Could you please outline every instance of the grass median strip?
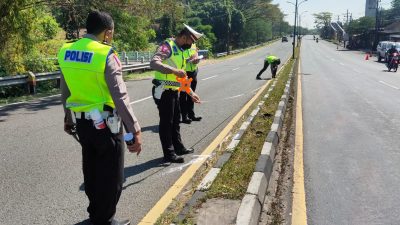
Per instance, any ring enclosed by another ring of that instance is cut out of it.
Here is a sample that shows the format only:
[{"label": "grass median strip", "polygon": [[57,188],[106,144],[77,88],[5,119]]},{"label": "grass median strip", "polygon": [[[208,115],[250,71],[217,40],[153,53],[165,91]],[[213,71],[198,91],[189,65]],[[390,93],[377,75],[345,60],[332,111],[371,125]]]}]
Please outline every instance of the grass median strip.
[{"label": "grass median strip", "polygon": [[279,102],[284,91],[286,83],[290,74],[293,62],[291,61],[281,72],[275,87],[274,89],[261,107],[259,112],[243,135],[239,144],[235,149],[230,159],[223,167],[221,171],[211,186],[210,190],[207,193],[207,198],[242,199],[245,194],[257,161],[261,152],[261,150],[274,119],[274,114],[278,107]]}]

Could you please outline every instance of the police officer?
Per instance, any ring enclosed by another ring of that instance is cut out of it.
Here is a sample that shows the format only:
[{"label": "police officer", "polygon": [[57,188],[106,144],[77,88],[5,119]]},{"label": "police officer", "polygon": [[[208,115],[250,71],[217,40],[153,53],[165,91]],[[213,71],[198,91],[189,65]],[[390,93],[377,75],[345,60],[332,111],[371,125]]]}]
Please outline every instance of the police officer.
[{"label": "police officer", "polygon": [[65,112],[64,129],[67,133],[72,134],[75,125],[72,118],[76,117],[76,130],[82,149],[85,192],[89,200],[89,205],[87,209],[91,223],[95,225],[128,225],[129,221],[118,222],[114,218],[116,211],[116,206],[120,198],[124,176],[124,144],[122,140],[122,126],[118,122],[119,118],[125,126],[126,131],[135,135],[135,144],[127,146],[130,152],[140,153],[142,143],[140,126],[129,103],[129,98],[125,84],[122,78],[122,67],[117,55],[110,45],[113,38],[114,28],[113,20],[110,15],[104,12],[94,11],[89,14],[86,21],[87,34],[81,39],[75,42],[64,44],[59,53],[58,58],[62,74],[61,79],[62,100]]},{"label": "police officer", "polygon": [[279,58],[275,56],[271,55],[270,55],[266,57],[264,62],[264,66],[258,74],[257,73],[256,79],[259,80],[261,79],[261,74],[267,69],[270,64],[271,66],[272,79],[273,78],[277,77],[276,76],[277,69],[279,64],[281,63]]},{"label": "police officer", "polygon": [[[153,91],[153,96],[158,108],[160,120],[159,123],[159,134],[165,161],[176,163],[183,163],[184,159],[180,155],[191,153],[195,150],[194,149],[185,147],[182,142],[180,132],[180,113],[179,94],[178,90],[181,84],[177,81],[177,77],[182,78],[186,77],[186,60],[183,53],[191,47],[193,43],[199,39],[202,35],[194,30],[186,24],[184,28],[175,39],[168,39],[161,44],[158,48],[150,63],[151,68],[156,71],[155,75]],[[191,90],[189,94],[195,103],[199,103],[201,98]]]},{"label": "police officer", "polygon": [[[192,78],[191,87],[192,91],[196,91],[197,83],[198,66],[196,65],[198,64],[200,60],[198,57],[198,51],[197,47],[195,43],[193,43],[190,49],[184,51],[184,58],[187,59],[186,62],[186,72],[189,79]],[[196,118],[194,111],[194,103],[190,95],[189,95],[185,92],[181,92],[180,95],[180,99],[179,97],[181,112],[182,122],[185,123],[189,124],[193,121],[199,121],[203,118],[199,116],[197,117]]]}]

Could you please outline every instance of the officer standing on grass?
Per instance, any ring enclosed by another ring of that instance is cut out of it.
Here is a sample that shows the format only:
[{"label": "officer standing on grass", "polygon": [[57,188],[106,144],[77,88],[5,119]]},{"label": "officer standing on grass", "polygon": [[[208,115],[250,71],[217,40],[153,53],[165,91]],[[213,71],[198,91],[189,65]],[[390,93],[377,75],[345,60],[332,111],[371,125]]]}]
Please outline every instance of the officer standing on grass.
[{"label": "officer standing on grass", "polygon": [[[187,59],[186,66],[186,72],[189,79],[192,78],[191,87],[192,91],[196,91],[197,83],[198,66],[196,65],[198,64],[200,60],[198,57],[198,49],[195,43],[193,43],[190,49],[184,51],[184,58]],[[194,108],[194,103],[190,95],[189,95],[185,92],[181,92],[180,95],[180,99],[179,97],[181,112],[182,122],[185,123],[189,124],[193,121],[199,121],[203,118],[200,116],[195,117]]]},{"label": "officer standing on grass", "polygon": [[270,64],[271,66],[272,79],[276,77],[276,73],[278,68],[278,65],[281,63],[279,58],[275,56],[271,55],[270,55],[266,57],[264,62],[264,66],[258,74],[257,73],[256,79],[259,80],[261,79],[261,74],[267,69]]},{"label": "officer standing on grass", "polygon": [[140,153],[142,141],[141,136],[141,129],[130,105],[130,101],[125,84],[122,77],[122,67],[118,57],[110,45],[113,38],[114,28],[113,20],[110,15],[104,12],[94,11],[88,15],[86,22],[87,34],[81,39],[75,42],[64,44],[59,53],[58,58],[62,74],[61,81],[62,100],[65,112],[64,129],[68,134],[73,134],[74,130],[73,115],[76,119],[76,131],[82,148],[83,164],[83,169],[85,192],[89,200],[88,210],[90,222],[95,225],[128,225],[129,221],[118,222],[114,218],[117,204],[121,195],[124,176],[124,144],[122,138],[122,127],[120,119],[125,126],[126,131],[135,135],[135,143],[128,146],[130,152]]},{"label": "officer standing on grass", "polygon": [[[184,159],[180,155],[186,154],[194,152],[194,148],[186,148],[182,142],[180,132],[180,116],[179,89],[182,85],[177,80],[177,78],[186,78],[186,60],[184,56],[184,51],[190,49],[193,43],[199,39],[202,35],[187,25],[184,25],[184,29],[179,33],[176,39],[166,39],[158,48],[150,63],[151,68],[156,71],[155,75],[153,91],[153,96],[158,108],[160,120],[159,123],[159,134],[164,156],[164,162],[183,163]],[[200,99],[198,95],[191,90],[189,93],[194,103],[200,103]]]}]

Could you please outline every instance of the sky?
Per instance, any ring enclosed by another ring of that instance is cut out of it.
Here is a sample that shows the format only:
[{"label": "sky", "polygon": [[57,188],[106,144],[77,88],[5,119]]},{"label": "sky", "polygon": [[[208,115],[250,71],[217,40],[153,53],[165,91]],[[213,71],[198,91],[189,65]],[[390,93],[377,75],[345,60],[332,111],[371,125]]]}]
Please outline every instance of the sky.
[{"label": "sky", "polygon": [[[337,21],[338,15],[341,21],[345,21],[346,17],[345,16],[348,9],[350,14],[351,12],[354,20],[365,15],[365,8],[366,0],[308,0],[299,6],[299,12],[302,16],[301,17],[301,26],[309,28],[314,28],[314,18],[311,14],[322,12],[330,12],[333,14],[333,18]],[[287,2],[289,1],[295,3],[296,0],[273,0],[272,4],[279,4],[279,7],[283,13],[288,15],[284,19],[292,25],[294,24],[294,5]],[[391,0],[381,0],[381,6],[386,9],[391,7]],[[298,0],[299,4],[302,0]]]}]

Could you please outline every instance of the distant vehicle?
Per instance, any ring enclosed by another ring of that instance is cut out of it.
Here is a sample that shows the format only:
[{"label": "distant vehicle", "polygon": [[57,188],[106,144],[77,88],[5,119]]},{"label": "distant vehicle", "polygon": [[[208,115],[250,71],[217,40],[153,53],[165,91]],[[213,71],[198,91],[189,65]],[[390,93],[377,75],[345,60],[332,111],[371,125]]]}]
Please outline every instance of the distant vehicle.
[{"label": "distant vehicle", "polygon": [[282,42],[288,42],[288,38],[285,36],[282,37]]},{"label": "distant vehicle", "polygon": [[387,50],[389,50],[392,44],[394,44],[393,42],[387,41],[382,41],[378,43],[377,48],[377,55],[379,63],[382,59],[385,59],[386,62],[386,54]]},{"label": "distant vehicle", "polygon": [[293,34],[290,34],[290,37],[293,37]]}]

